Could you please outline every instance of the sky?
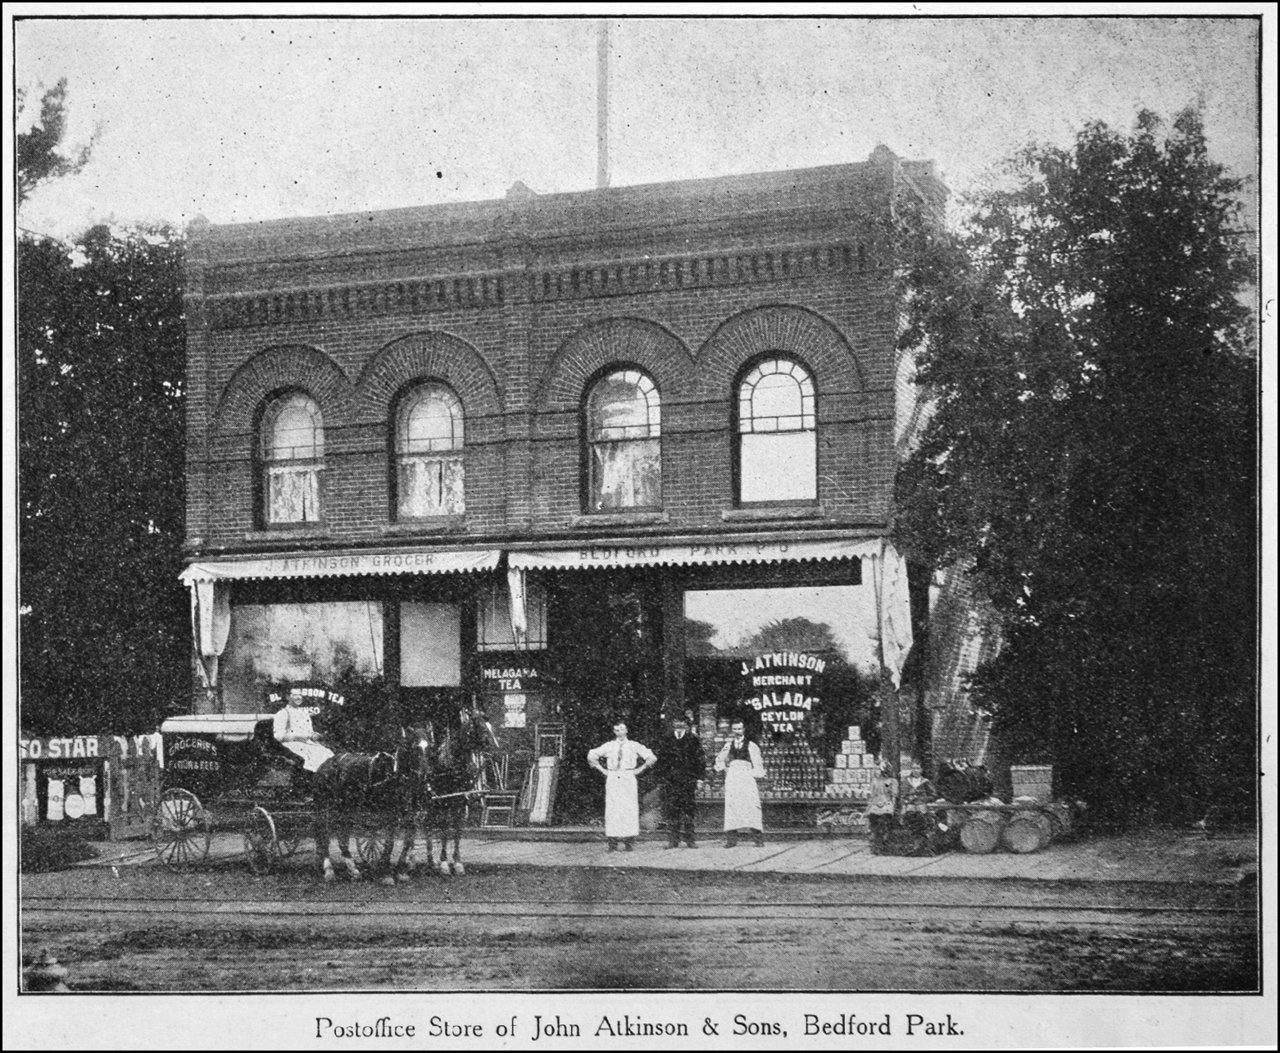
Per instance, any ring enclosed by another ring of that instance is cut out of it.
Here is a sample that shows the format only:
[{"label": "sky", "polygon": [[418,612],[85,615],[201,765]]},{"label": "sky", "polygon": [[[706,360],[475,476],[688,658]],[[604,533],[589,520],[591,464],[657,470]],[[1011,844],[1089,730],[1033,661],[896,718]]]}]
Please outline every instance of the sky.
[{"label": "sky", "polygon": [[[14,22],[14,81],[32,97],[66,76],[72,146],[98,132],[86,170],[39,190],[21,209],[21,226],[65,237],[96,221],[186,223],[199,214],[218,224],[500,197],[518,179],[540,193],[590,189],[596,180],[596,19],[63,19]],[[861,161],[881,142],[905,158],[935,160],[957,199],[984,184],[994,163],[1032,140],[1065,145],[1088,120],[1100,119],[1127,131],[1142,106],[1169,117],[1188,104],[1202,104],[1212,154],[1239,175],[1253,174],[1257,161],[1257,28],[1246,18],[1101,18],[611,19],[611,182],[620,185]]]}]

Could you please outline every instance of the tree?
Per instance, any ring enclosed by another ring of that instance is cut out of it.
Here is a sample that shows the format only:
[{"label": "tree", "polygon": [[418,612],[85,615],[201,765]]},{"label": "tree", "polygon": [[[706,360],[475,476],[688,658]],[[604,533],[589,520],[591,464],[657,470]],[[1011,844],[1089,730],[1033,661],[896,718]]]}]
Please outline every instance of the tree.
[{"label": "tree", "polygon": [[[88,162],[93,142],[93,138],[69,156],[58,151],[66,132],[66,92],[67,82],[65,78],[42,94],[39,119],[30,129],[16,135],[17,187],[19,204],[25,201],[36,188],[47,181],[79,172]],[[25,112],[27,90],[19,88],[16,94],[16,106],[19,120]]]},{"label": "tree", "polygon": [[187,600],[177,581],[183,525],[183,408],[184,334],[181,289],[181,243],[170,230],[140,231],[119,236],[96,226],[69,247],[49,239],[22,239],[18,246],[19,459],[22,725],[32,733],[153,731],[161,715],[189,698],[191,674]]},{"label": "tree", "polygon": [[935,414],[898,479],[896,539],[912,556],[936,567],[959,562],[974,574],[1001,618],[1005,646],[974,680],[978,700],[994,714],[996,732],[1015,760],[1053,760],[1062,788],[1117,816],[1149,813],[1187,795],[1210,797],[1252,781],[1256,679],[1256,381],[1251,315],[1240,299],[1253,277],[1234,179],[1209,159],[1199,114],[1188,109],[1167,130],[1154,115],[1143,111],[1131,136],[1091,123],[1068,149],[1031,146],[1007,164],[1014,186],[979,197],[966,233],[954,240],[909,234],[906,279],[912,314],[903,345],[918,347],[918,380],[935,400]]}]

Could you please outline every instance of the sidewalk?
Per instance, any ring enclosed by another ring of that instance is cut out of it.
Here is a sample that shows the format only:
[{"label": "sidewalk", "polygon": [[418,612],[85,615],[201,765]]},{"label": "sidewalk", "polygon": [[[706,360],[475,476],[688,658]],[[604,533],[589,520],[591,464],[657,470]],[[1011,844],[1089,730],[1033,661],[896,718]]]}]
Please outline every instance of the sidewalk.
[{"label": "sidewalk", "polygon": [[[761,847],[745,844],[727,850],[720,837],[706,837],[697,849],[665,849],[665,837],[653,835],[639,839],[633,852],[607,852],[600,832],[585,828],[548,830],[521,829],[470,831],[462,839],[461,856],[468,865],[491,866],[637,868],[716,872],[754,872],[923,879],[963,878],[1087,882],[1143,882],[1232,886],[1257,878],[1257,848],[1252,836],[1209,836],[1199,833],[1160,830],[1055,843],[1038,852],[1023,855],[1001,852],[977,856],[958,851],[932,857],[874,856],[865,837],[778,835]],[[99,857],[80,866],[158,865],[147,841],[98,842]],[[231,862],[243,856],[243,840],[237,832],[214,833],[207,862]],[[302,842],[302,856],[311,853],[310,840]]]}]

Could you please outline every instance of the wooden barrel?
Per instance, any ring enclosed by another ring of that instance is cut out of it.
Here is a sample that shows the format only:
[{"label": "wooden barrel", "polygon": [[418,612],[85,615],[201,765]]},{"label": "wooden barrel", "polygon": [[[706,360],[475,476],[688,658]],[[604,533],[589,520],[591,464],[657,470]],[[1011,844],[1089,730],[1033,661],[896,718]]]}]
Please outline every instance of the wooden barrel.
[{"label": "wooden barrel", "polygon": [[1014,853],[1025,854],[1037,851],[1049,843],[1052,835],[1051,825],[1047,816],[1039,812],[1029,812],[1012,818],[1004,828],[1001,834],[1001,838],[1005,846]]},{"label": "wooden barrel", "polygon": [[1004,821],[1002,816],[996,812],[977,812],[961,827],[960,840],[966,851],[976,854],[989,854],[998,846]]}]

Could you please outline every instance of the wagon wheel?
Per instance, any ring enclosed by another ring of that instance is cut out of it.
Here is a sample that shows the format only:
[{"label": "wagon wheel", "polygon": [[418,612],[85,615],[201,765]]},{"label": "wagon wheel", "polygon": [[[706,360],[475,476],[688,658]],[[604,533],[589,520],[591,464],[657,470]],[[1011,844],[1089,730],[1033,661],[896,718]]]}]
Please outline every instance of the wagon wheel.
[{"label": "wagon wheel", "polygon": [[356,850],[358,859],[366,870],[377,871],[383,866],[383,862],[394,850],[396,831],[395,825],[384,819],[375,819],[371,818],[366,820],[356,837]]},{"label": "wagon wheel", "polygon": [[151,835],[159,861],[172,869],[181,869],[201,862],[207,857],[210,841],[210,825],[208,813],[194,793],[184,789],[169,789],[163,793],[151,822]]},{"label": "wagon wheel", "polygon": [[276,824],[277,839],[281,859],[287,859],[296,854],[308,832],[308,827],[303,816],[291,814],[287,818],[283,817]]},{"label": "wagon wheel", "polygon": [[260,806],[254,806],[246,816],[243,832],[247,865],[255,875],[262,875],[274,870],[281,860],[281,846],[276,833],[276,824],[269,812]]},{"label": "wagon wheel", "polygon": [[305,836],[305,831],[301,829],[293,829],[280,835],[278,841],[281,858],[286,859],[290,858],[297,853]]}]

